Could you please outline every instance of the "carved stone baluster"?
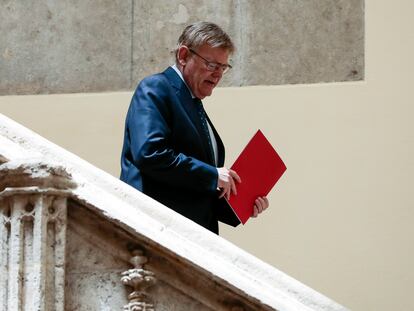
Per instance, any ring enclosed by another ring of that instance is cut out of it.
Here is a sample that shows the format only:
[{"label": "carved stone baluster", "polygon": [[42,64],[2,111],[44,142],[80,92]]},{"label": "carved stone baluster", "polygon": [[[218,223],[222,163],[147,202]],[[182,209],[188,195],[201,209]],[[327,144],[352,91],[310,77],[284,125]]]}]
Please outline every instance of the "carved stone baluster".
[{"label": "carved stone baluster", "polygon": [[129,304],[125,305],[123,309],[125,311],[155,311],[154,305],[150,302],[147,294],[146,293],[146,289],[154,284],[156,280],[154,273],[148,270],[144,270],[144,264],[148,261],[147,257],[143,256],[143,252],[140,250],[135,250],[132,252],[133,256],[130,261],[134,268],[124,272],[122,274],[121,282],[125,285],[133,288],[133,292],[128,296]]},{"label": "carved stone baluster", "polygon": [[54,268],[55,280],[55,311],[64,311],[65,307],[64,301],[65,283],[65,254],[66,238],[67,216],[67,198],[63,197],[55,199],[54,203],[50,212],[54,212],[56,214],[50,218],[54,221],[55,225],[55,264]]},{"label": "carved stone baluster", "polygon": [[23,274],[23,227],[22,218],[27,200],[21,197],[14,197],[12,200],[11,212],[10,227],[9,250],[9,262],[8,266],[9,270],[8,295],[8,309],[11,310],[22,311],[22,294],[23,286],[22,288]]},{"label": "carved stone baluster", "polygon": [[34,295],[32,296],[33,302],[33,310],[45,310],[46,304],[45,296],[46,286],[46,272],[47,266],[44,264],[48,261],[46,260],[47,244],[47,209],[52,199],[43,195],[37,195],[35,201],[35,208],[33,230],[33,247],[34,251],[33,254],[33,291]]},{"label": "carved stone baluster", "polygon": [[0,201],[0,311],[7,311],[7,298],[8,276],[8,270],[9,242],[10,216],[9,212],[10,212],[9,201]]},{"label": "carved stone baluster", "polygon": [[34,310],[38,311],[49,310],[64,311],[65,263],[67,209],[67,198],[70,194],[70,190],[76,186],[71,180],[69,175],[62,167],[49,165],[41,162],[21,163],[8,162],[0,166],[0,245],[1,249],[0,264],[1,279],[0,300],[0,311],[10,310],[23,311]]}]

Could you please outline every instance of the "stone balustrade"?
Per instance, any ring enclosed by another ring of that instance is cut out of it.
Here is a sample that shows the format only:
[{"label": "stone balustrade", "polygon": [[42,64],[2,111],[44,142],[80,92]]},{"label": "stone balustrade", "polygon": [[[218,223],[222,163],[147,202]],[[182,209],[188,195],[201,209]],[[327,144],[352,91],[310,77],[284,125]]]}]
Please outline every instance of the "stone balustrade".
[{"label": "stone balustrade", "polygon": [[0,256],[2,283],[0,287],[0,295],[1,299],[0,310],[64,310],[65,276],[66,220],[67,214],[67,197],[70,193],[69,188],[73,187],[69,177],[62,168],[48,165],[40,162],[36,163],[32,162],[26,163],[11,161],[0,166]]},{"label": "stone balustrade", "polygon": [[221,310],[243,311],[266,310],[294,311],[307,310],[347,310],[341,306],[283,273],[248,254],[228,242],[169,209],[102,171],[8,119],[0,114],[0,311],[61,310],[126,310],[141,311],[186,310],[190,311]]}]

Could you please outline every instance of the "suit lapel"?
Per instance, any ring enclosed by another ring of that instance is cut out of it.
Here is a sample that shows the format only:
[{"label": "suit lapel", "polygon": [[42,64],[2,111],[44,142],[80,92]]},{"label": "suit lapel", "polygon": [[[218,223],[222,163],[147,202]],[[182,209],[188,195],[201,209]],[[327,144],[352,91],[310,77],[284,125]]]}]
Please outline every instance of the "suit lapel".
[{"label": "suit lapel", "polygon": [[[188,88],[181,78],[178,75],[173,68],[169,67],[163,72],[175,90],[176,94],[181,105],[184,109],[197,130],[198,136],[204,152],[206,159],[208,159],[208,163],[215,166],[215,160],[211,156],[210,147],[208,144],[208,138],[204,133],[203,127],[196,107],[190,92]],[[211,122],[208,119],[208,121],[211,126]],[[216,138],[217,136],[215,131]]]}]

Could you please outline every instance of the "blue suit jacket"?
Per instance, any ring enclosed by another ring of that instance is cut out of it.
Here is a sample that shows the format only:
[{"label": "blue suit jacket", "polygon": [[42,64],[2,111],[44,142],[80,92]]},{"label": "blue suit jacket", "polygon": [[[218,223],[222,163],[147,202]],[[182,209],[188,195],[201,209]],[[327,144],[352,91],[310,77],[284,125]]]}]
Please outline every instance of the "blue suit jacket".
[{"label": "blue suit jacket", "polygon": [[[199,224],[218,234],[218,220],[234,226],[238,225],[239,221],[223,199],[218,199],[217,186],[217,170],[209,149],[208,140],[204,131],[194,102],[186,85],[174,70],[170,66],[164,72],[150,76],[141,81],[134,94],[127,114],[121,160],[121,179],[132,186]],[[213,130],[218,146],[218,166],[222,167],[224,163],[224,146],[214,127],[208,119]]]}]

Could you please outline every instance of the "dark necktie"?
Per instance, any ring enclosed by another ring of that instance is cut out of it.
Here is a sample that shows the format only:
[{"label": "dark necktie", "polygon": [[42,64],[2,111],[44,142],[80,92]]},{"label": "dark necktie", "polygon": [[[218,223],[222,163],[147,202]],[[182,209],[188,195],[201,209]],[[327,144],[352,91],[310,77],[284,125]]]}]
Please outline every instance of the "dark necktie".
[{"label": "dark necktie", "polygon": [[194,98],[194,102],[197,108],[197,109],[202,126],[205,136],[207,139],[208,144],[209,148],[209,152],[212,160],[215,162],[215,158],[211,139],[210,134],[208,127],[206,115],[206,113],[203,107],[201,100],[197,98]]}]

